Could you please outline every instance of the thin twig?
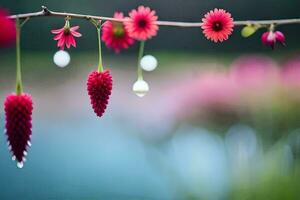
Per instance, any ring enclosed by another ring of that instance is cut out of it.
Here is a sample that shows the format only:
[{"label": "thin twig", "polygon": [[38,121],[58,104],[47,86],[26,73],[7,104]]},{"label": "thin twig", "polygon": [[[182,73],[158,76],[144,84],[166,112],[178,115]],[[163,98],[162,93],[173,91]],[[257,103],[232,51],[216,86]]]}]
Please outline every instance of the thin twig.
[{"label": "thin twig", "polygon": [[[97,16],[80,14],[63,12],[58,12],[49,10],[46,6],[42,6],[42,10],[38,12],[19,14],[10,16],[10,18],[14,19],[18,17],[19,19],[39,17],[48,16],[67,17],[83,19],[90,20],[90,19],[99,20],[109,21],[120,22],[124,22],[127,20],[125,19],[118,19],[109,17]],[[272,24],[275,25],[297,24],[300,24],[300,18],[296,18],[294,19],[289,19],[267,20],[254,20],[238,21],[234,21],[234,25],[237,26],[253,25],[268,26]],[[164,26],[185,27],[199,27],[203,24],[200,22],[185,22],[165,21],[157,21],[157,25]]]},{"label": "thin twig", "polygon": [[30,17],[25,18],[24,20],[20,25],[20,27],[22,27],[29,21]]}]

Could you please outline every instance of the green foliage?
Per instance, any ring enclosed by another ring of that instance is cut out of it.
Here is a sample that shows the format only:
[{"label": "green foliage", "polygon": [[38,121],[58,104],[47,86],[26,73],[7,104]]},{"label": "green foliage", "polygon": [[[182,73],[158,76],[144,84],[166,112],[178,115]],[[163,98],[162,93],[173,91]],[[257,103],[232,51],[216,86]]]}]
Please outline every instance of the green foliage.
[{"label": "green foliage", "polygon": [[285,154],[286,146],[284,142],[280,142],[272,148],[265,156],[263,167],[259,170],[253,174],[249,175],[249,171],[245,172],[242,177],[238,177],[234,182],[232,191],[229,199],[234,200],[284,200],[293,200],[300,199],[300,166],[298,161],[298,164],[296,159],[294,165],[289,165],[287,162],[286,156]]}]

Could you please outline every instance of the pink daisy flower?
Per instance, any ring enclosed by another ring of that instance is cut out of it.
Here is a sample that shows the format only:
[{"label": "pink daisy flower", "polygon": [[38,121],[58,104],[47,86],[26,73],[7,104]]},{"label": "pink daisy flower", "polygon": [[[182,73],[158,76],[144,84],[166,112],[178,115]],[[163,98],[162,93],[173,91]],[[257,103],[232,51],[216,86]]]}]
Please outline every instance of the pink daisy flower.
[{"label": "pink daisy flower", "polygon": [[72,47],[70,46],[76,47],[76,41],[74,37],[81,37],[82,35],[78,32],[77,31],[79,28],[79,26],[75,26],[71,27],[70,26],[69,20],[67,20],[64,27],[60,29],[51,30],[51,33],[56,34],[56,36],[54,38],[55,41],[59,41],[57,43],[57,47],[59,47],[62,51],[64,48],[65,45],[68,48]]},{"label": "pink daisy flower", "polygon": [[156,35],[159,28],[157,24],[157,19],[159,18],[155,15],[155,11],[150,9],[149,7],[139,6],[137,10],[132,10],[129,14],[130,18],[126,18],[129,19],[124,23],[127,30],[130,36],[135,39],[140,40],[146,40]]},{"label": "pink daisy flower", "polygon": [[[103,25],[102,28],[102,39],[108,48],[112,48],[116,53],[119,53],[121,49],[125,49],[127,48],[134,43],[134,39],[130,37],[128,32],[125,28],[124,24],[119,22],[106,21]],[[123,19],[124,17],[122,12],[115,12],[114,14],[114,18],[119,19]]]},{"label": "pink daisy flower", "polygon": [[224,10],[215,8],[216,9],[212,10],[206,14],[202,20],[203,24],[202,25],[203,33],[207,39],[211,40],[215,42],[221,42],[228,39],[229,35],[231,35],[234,27],[233,19],[231,16],[231,14]]}]

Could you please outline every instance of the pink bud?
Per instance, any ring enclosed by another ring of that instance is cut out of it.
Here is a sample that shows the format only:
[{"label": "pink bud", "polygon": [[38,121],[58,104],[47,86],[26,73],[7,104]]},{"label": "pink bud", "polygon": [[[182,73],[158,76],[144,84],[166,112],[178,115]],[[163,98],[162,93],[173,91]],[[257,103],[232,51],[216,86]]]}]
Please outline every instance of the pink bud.
[{"label": "pink bud", "polygon": [[271,47],[273,50],[276,42],[276,37],[274,33],[274,32],[271,31],[269,32],[262,33],[264,34],[262,35],[261,39],[264,45],[268,46],[272,46]]},{"label": "pink bud", "polygon": [[284,47],[285,45],[285,37],[283,33],[279,31],[276,31],[275,33],[276,41],[280,42]]},{"label": "pink bud", "polygon": [[285,45],[285,37],[283,33],[279,31],[273,32],[274,31],[271,31],[263,33],[261,39],[263,44],[267,46],[270,46],[273,50],[275,46],[275,44],[277,41],[281,43],[284,47]]}]

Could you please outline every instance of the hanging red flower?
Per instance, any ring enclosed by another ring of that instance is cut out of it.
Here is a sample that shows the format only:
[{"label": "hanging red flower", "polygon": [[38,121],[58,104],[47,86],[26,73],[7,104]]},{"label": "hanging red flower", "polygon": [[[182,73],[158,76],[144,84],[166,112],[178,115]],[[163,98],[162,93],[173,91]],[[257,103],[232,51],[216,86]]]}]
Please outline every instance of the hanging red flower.
[{"label": "hanging red flower", "polygon": [[13,159],[15,159],[18,163],[18,167],[22,168],[24,160],[27,154],[27,150],[28,144],[30,147],[30,139],[32,132],[32,117],[33,105],[31,96],[24,93],[19,95],[11,94],[7,96],[4,103],[5,117],[6,124],[5,125],[7,138],[10,149],[13,155]]},{"label": "hanging red flower", "polygon": [[275,47],[276,42],[278,42],[282,45],[284,46],[286,45],[285,42],[285,37],[283,33],[279,31],[274,31],[276,32],[270,31],[268,32],[264,32],[261,37],[262,43],[267,46],[270,46],[273,50]]},{"label": "hanging red flower", "polygon": [[89,74],[87,82],[87,89],[93,109],[97,116],[100,117],[103,115],[106,109],[110,95],[111,95],[112,87],[112,77],[107,69],[106,71],[100,72],[94,71]]},{"label": "hanging red flower", "polygon": [[67,19],[64,27],[59,29],[51,30],[51,33],[55,34],[54,40],[57,41],[57,47],[58,47],[62,50],[63,50],[65,45],[68,48],[72,47],[70,46],[76,47],[76,42],[75,37],[81,37],[82,35],[78,32],[77,31],[79,28],[79,26],[76,26],[70,27],[69,19],[68,21]]}]

